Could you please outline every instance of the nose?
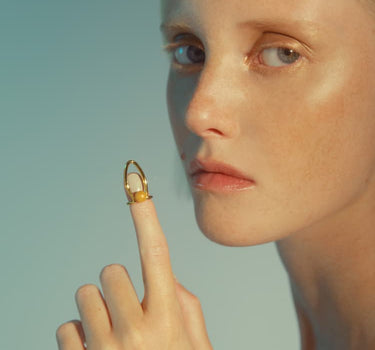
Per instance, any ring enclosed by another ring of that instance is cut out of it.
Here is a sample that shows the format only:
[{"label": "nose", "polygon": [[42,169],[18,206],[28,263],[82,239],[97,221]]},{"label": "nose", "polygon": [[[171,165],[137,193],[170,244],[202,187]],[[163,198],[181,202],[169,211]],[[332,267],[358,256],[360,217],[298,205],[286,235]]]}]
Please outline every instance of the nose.
[{"label": "nose", "polygon": [[190,131],[203,138],[212,138],[216,137],[227,138],[233,138],[239,133],[238,104],[238,90],[236,93],[236,84],[234,76],[228,78],[228,74],[220,74],[224,71],[224,67],[220,66],[214,67],[206,67],[201,73],[194,92],[188,105],[185,115],[185,125]]}]

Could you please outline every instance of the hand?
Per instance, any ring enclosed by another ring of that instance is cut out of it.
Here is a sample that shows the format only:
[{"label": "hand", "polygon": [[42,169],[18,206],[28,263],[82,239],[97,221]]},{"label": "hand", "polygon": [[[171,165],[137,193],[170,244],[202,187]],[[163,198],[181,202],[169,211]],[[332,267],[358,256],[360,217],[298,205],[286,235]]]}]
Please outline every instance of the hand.
[{"label": "hand", "polygon": [[59,350],[142,350],[212,350],[206,329],[204,318],[199,299],[175,280],[170,261],[169,252],[167,242],[159,223],[152,200],[147,200],[130,206],[131,212],[136,230],[141,261],[144,286],[144,298],[140,304],[137,295],[126,269],[121,265],[115,264],[107,266],[101,271],[100,278],[103,295],[97,286],[89,284],[81,286],[76,293],[76,302],[80,315],[81,321],[75,320],[62,324],[58,329],[56,334]]}]

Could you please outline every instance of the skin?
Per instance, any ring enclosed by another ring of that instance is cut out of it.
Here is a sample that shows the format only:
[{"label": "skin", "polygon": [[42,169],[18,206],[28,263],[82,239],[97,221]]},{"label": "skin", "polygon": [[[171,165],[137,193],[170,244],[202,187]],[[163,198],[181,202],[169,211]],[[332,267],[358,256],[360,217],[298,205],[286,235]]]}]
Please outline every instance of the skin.
[{"label": "skin", "polygon": [[[187,174],[191,160],[198,157],[229,163],[256,181],[255,188],[229,193],[201,190],[191,186],[198,226],[210,240],[228,246],[248,246],[274,241],[289,276],[301,332],[301,349],[338,350],[375,349],[375,299],[372,294],[375,287],[375,59],[375,14],[364,1],[350,0],[283,0],[166,0],[161,2],[164,39],[172,54],[167,93],[169,113],[177,147]],[[287,46],[300,54],[298,61],[287,64],[266,58],[267,49]],[[205,54],[204,59],[193,61],[176,49],[190,46]],[[252,20],[263,21],[269,19],[265,26],[238,25]],[[283,19],[288,26],[276,22]]]},{"label": "skin", "polygon": [[[199,299],[185,288],[175,277],[172,270],[167,242],[159,223],[154,205],[150,198],[130,205],[130,210],[134,222],[140,254],[144,287],[144,298],[140,304],[137,295],[126,268],[119,264],[112,264],[103,268],[100,274],[101,290],[95,285],[89,284],[81,286],[75,294],[76,303],[81,319],[69,321],[59,326],[56,332],[56,336],[59,350],[137,350],[141,349],[166,350],[213,350],[208,338],[202,310]],[[133,178],[128,185],[138,187]],[[131,191],[135,194],[139,189]],[[127,200],[131,201],[130,195]]]}]

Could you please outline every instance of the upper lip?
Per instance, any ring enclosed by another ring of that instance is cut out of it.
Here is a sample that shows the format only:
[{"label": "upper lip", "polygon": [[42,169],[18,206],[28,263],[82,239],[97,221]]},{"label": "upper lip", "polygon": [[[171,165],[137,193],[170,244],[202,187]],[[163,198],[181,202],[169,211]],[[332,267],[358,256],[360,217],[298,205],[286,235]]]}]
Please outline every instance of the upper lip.
[{"label": "upper lip", "polygon": [[220,173],[231,176],[251,181],[255,181],[239,170],[228,164],[227,164],[213,160],[195,159],[190,162],[190,175],[192,176],[202,172]]}]

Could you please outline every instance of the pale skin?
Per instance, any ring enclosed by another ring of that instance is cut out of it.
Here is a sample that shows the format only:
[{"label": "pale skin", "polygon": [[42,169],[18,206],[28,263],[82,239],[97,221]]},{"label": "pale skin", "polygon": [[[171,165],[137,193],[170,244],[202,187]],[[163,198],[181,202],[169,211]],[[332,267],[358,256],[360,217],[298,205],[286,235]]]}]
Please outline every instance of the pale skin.
[{"label": "pale skin", "polygon": [[[249,246],[274,241],[288,274],[300,326],[302,350],[369,350],[375,348],[375,60],[375,14],[369,10],[365,1],[353,0],[263,0],[164,0],[162,4],[162,27],[166,44],[172,53],[167,95],[170,119],[179,153],[187,173],[189,162],[198,156],[228,163],[252,177],[257,182],[254,188],[229,194],[192,189],[197,221],[203,233],[211,240],[227,246]],[[199,300],[181,285],[174,282],[166,241],[156,217],[152,200],[131,207],[138,237],[145,288],[145,299],[139,304],[130,280],[123,267],[115,265],[104,268],[101,277],[104,300],[97,287],[90,285],[81,287],[76,294],[81,321],[68,322],[59,328],[57,334],[60,350],[82,350],[85,336],[89,349],[211,349]],[[298,55],[292,56],[280,55],[276,48],[288,48]],[[195,61],[186,55],[186,47],[195,48]]]},{"label": "pale skin", "polygon": [[141,304],[125,267],[118,264],[114,264],[104,267],[100,274],[101,290],[95,285],[89,284],[81,286],[76,292],[75,297],[81,320],[72,320],[61,325],[57,330],[57,338],[59,350],[81,350],[86,349],[85,342],[88,350],[106,350],[173,349],[190,350],[194,349],[213,350],[207,334],[202,310],[199,299],[182,286],[175,278],[171,266],[167,242],[159,223],[153,201],[149,200],[131,205],[131,211],[136,231],[141,261],[144,286],[144,297]]}]

